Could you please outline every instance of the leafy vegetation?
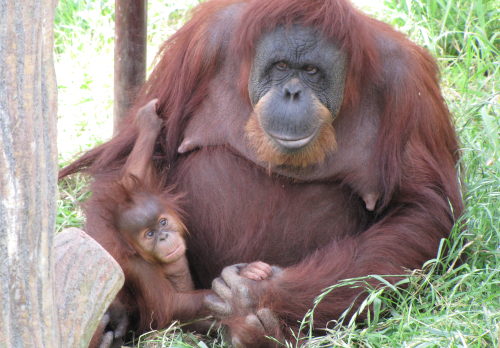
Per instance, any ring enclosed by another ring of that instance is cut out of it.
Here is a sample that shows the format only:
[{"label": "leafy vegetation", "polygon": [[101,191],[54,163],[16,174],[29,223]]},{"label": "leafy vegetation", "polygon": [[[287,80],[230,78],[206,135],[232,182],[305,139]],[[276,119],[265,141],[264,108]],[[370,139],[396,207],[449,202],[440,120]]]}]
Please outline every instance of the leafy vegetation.
[{"label": "leafy vegetation", "polygon": [[[499,347],[500,299],[500,62],[500,3],[496,0],[388,0],[371,12],[377,17],[393,25],[430,51],[437,59],[442,71],[442,91],[453,115],[462,145],[461,178],[463,182],[466,208],[463,220],[468,229],[454,231],[454,240],[442,242],[442,250],[449,250],[428,262],[422,271],[417,271],[402,281],[408,284],[404,291],[390,286],[372,290],[365,304],[371,306],[370,319],[363,325],[345,322],[332,323],[323,337],[305,337],[304,344],[311,347],[335,346],[350,347]],[[56,68],[59,85],[59,133],[58,143],[62,164],[77,153],[110,138],[112,119],[113,44],[113,0],[60,0],[56,17]],[[151,63],[160,43],[184,23],[186,10],[196,4],[197,0],[180,2],[149,0],[148,58]],[[58,230],[70,226],[81,226],[83,219],[77,203],[86,198],[85,178],[76,176],[60,184],[60,200],[58,206]],[[166,330],[141,337],[136,343],[138,347],[221,347],[220,341],[180,334],[177,325]],[[303,320],[306,331],[315,316],[313,308]],[[349,286],[366,279],[356,279],[335,286]]]}]

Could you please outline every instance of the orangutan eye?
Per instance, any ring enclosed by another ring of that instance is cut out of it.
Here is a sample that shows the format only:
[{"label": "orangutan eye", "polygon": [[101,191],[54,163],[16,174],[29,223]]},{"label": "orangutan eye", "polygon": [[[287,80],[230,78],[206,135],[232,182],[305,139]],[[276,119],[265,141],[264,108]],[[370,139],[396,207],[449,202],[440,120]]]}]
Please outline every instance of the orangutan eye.
[{"label": "orangutan eye", "polygon": [[281,61],[277,63],[276,66],[278,70],[282,70],[283,71],[288,70],[288,64],[286,62],[282,61]]},{"label": "orangutan eye", "polygon": [[167,224],[167,220],[166,219],[162,219],[160,222],[161,227],[162,226],[166,226]]},{"label": "orangutan eye", "polygon": [[306,66],[304,70],[305,70],[306,73],[312,75],[316,74],[318,70],[317,67],[316,67],[312,65],[307,65],[309,66]]},{"label": "orangutan eye", "polygon": [[155,234],[153,230],[149,230],[151,231],[148,231],[146,235],[148,238],[152,238],[154,235]]}]

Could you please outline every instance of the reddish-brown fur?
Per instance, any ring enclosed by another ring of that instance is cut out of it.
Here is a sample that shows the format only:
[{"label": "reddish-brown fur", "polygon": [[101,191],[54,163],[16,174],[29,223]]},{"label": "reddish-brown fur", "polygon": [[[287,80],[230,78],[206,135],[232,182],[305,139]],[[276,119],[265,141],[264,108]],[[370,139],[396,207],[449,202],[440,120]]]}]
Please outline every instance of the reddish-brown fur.
[{"label": "reddish-brown fur", "polygon": [[201,316],[203,311],[202,301],[206,291],[199,291],[179,292],[174,283],[165,276],[163,265],[152,260],[150,255],[145,255],[122,234],[116,227],[116,223],[124,208],[134,200],[134,196],[140,192],[145,193],[158,197],[168,213],[177,219],[177,223],[184,227],[178,215],[181,211],[178,202],[180,195],[169,190],[162,189],[162,185],[150,186],[137,180],[132,188],[121,184],[117,184],[102,178],[91,183],[92,197],[86,204],[87,226],[86,232],[99,242],[115,259],[121,266],[125,275],[125,284],[117,297],[124,306],[129,317],[129,329],[133,329],[137,333],[141,333],[166,326],[174,320],[187,321]]},{"label": "reddish-brown fur", "polygon": [[116,339],[131,329],[138,333],[163,327],[175,319],[186,321],[200,316],[205,312],[201,303],[207,291],[195,291],[185,255],[184,235],[186,228],[180,218],[182,211],[178,202],[182,194],[174,192],[172,186],[166,187],[164,178],[158,179],[151,167],[151,156],[163,123],[156,113],[156,101],[153,100],[138,111],[134,118],[139,134],[132,151],[122,169],[111,175],[95,176],[95,180],[91,185],[92,197],[86,204],[87,232],[107,250],[121,266],[125,275],[125,283],[108,313],[111,324],[106,328],[107,317],[101,323],[92,340],[91,347],[96,346],[102,340],[101,346],[108,346],[109,332],[102,338],[105,331],[111,329]]},{"label": "reddish-brown fur", "polygon": [[[191,233],[187,238],[188,255],[195,283],[199,288],[209,288],[212,280],[228,265],[259,260],[284,268],[281,275],[254,286],[262,301],[260,307],[271,308],[282,326],[282,332],[268,333],[288,336],[288,327],[295,328],[322,290],[342,279],[374,274],[403,274],[406,269],[420,268],[424,262],[436,256],[440,240],[448,236],[463,207],[456,169],[459,148],[449,112],[440,93],[436,63],[427,52],[388,26],[360,13],[345,0],[256,0],[226,8],[239,1],[215,0],[200,5],[189,22],[164,44],[158,64],[142,91],[131,114],[151,99],[158,98],[159,114],[165,121],[160,143],[153,156],[157,174],[169,176],[167,184],[176,183],[186,194],[187,227]],[[333,153],[325,154],[324,161],[300,170],[280,166],[268,172],[268,164],[259,160],[245,135],[245,127],[252,112],[246,91],[255,45],[262,33],[292,23],[315,27],[326,38],[338,44],[349,55],[343,106],[332,124],[338,148]],[[61,176],[81,170],[94,175],[97,184],[123,166],[137,136],[130,116],[118,135],[63,170]],[[359,305],[361,289],[338,288],[325,297],[314,313],[315,327],[320,328],[341,315],[357,297],[354,309]],[[245,314],[236,308],[233,316],[224,320],[233,335],[249,346],[262,346],[262,336],[246,324]],[[358,194],[366,186],[374,186],[370,178],[375,178],[381,196],[374,212],[368,212]],[[199,146],[194,151],[181,155],[176,151],[184,138],[193,139]],[[108,233],[97,217],[87,223],[96,235]],[[108,235],[102,237],[106,243],[120,243]],[[159,284],[152,277],[145,286]]]}]

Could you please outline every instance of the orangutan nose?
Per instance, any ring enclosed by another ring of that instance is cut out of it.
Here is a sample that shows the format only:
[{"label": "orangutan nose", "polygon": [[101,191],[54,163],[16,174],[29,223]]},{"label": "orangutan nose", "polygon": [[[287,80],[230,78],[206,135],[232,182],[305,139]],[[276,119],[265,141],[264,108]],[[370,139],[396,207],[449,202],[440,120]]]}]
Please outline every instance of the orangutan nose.
[{"label": "orangutan nose", "polygon": [[168,232],[160,231],[159,236],[159,241],[164,241],[169,238],[170,233]]},{"label": "orangutan nose", "polygon": [[283,88],[283,91],[284,97],[286,101],[298,101],[300,100],[300,96],[303,91],[303,87],[299,80],[295,78],[287,82]]}]

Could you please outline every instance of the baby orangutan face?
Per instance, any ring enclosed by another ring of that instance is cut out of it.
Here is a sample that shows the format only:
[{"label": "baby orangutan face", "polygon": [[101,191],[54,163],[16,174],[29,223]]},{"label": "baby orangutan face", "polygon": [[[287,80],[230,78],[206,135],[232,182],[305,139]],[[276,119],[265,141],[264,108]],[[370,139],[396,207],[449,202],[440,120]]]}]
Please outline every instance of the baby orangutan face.
[{"label": "baby orangutan face", "polygon": [[118,224],[118,228],[127,240],[133,244],[141,255],[148,261],[159,263],[172,263],[184,256],[186,249],[185,242],[183,238],[183,227],[179,220],[165,205],[159,198],[154,195],[147,193],[136,193],[134,196],[134,202],[131,207],[122,211],[119,215]]}]

